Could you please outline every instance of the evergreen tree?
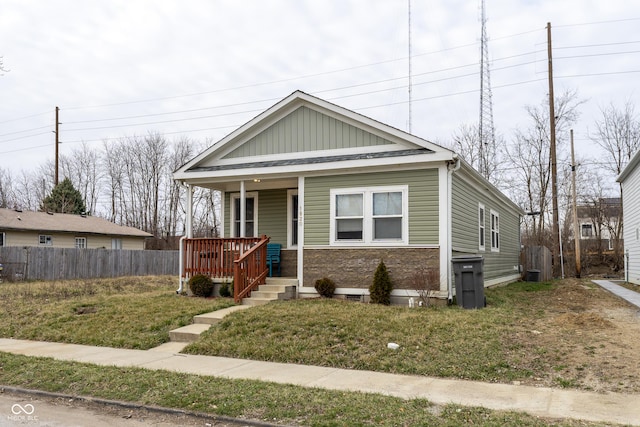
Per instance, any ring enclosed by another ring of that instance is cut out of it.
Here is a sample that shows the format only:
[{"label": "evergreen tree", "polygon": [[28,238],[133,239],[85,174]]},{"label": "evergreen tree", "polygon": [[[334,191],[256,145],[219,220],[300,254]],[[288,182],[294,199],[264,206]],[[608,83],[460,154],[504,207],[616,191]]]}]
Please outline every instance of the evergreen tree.
[{"label": "evergreen tree", "polygon": [[50,195],[45,198],[42,203],[41,208],[42,211],[59,213],[74,214],[81,214],[86,212],[86,208],[85,203],[81,194],[73,185],[69,178],[65,178],[63,181],[54,187]]},{"label": "evergreen tree", "polygon": [[391,301],[390,297],[393,287],[387,268],[383,261],[381,260],[376,270],[372,284],[369,288],[371,302],[377,304],[390,305]]}]

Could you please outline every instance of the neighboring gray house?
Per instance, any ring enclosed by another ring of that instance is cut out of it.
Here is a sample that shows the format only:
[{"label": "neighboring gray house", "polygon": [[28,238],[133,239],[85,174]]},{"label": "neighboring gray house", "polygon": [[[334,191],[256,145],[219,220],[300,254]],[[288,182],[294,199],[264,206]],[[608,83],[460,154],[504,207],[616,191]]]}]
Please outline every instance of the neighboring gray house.
[{"label": "neighboring gray house", "polygon": [[621,183],[622,191],[622,205],[624,222],[623,231],[626,279],[630,282],[640,285],[640,152],[638,150],[616,180]]},{"label": "neighboring gray house", "polygon": [[[429,269],[439,280],[439,297],[452,298],[453,289],[452,256],[469,254],[484,256],[484,286],[517,280],[519,276],[520,230],[520,209],[452,151],[306,93],[296,91],[213,145],[176,171],[173,178],[192,188],[196,186],[219,190],[222,194],[222,244],[202,239],[185,239],[182,263],[183,280],[198,272],[219,276],[232,277],[233,268],[223,253],[235,249],[240,255],[259,242],[262,234],[282,245],[282,275],[297,279],[299,296],[315,296],[314,282],[327,276],[338,284],[336,294],[366,296],[378,262],[384,260],[395,286],[393,296],[396,301],[417,295],[412,280],[419,268]],[[191,237],[190,217],[187,213],[187,237]],[[244,247],[240,239],[255,237]],[[187,205],[190,212],[192,204],[190,190]],[[235,274],[242,274],[250,267],[242,267]]]}]

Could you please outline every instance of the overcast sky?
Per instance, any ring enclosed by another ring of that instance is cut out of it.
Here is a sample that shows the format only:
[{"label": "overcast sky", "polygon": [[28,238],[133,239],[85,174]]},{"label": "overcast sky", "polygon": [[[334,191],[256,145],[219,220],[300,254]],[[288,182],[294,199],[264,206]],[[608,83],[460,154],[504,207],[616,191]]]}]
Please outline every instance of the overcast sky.
[{"label": "overcast sky", "polygon": [[[158,132],[170,139],[187,136],[195,141],[216,141],[296,89],[310,93],[403,130],[409,130],[408,0],[56,0],[0,0],[0,51],[6,71],[0,78],[0,167],[16,172],[30,169],[54,157],[54,108],[60,106],[60,148],[62,155],[80,147],[82,141],[97,149],[114,138]],[[555,93],[574,89],[586,102],[581,108],[581,121],[575,126],[577,154],[583,157],[598,157],[587,137],[602,108],[612,103],[620,107],[629,100],[640,113],[640,2],[624,0],[487,0],[487,26],[496,131],[509,141],[515,128],[528,126],[525,105],[540,105],[548,94],[546,39],[546,23],[552,22]],[[436,143],[445,143],[460,125],[479,121],[480,0],[411,0],[412,133]]]}]

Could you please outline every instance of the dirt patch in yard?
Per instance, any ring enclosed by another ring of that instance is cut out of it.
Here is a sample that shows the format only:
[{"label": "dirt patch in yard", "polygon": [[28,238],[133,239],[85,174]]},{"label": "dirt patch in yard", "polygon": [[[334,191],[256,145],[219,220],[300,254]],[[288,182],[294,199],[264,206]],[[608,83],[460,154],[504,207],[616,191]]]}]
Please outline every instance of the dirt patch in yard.
[{"label": "dirt patch in yard", "polygon": [[534,315],[517,325],[510,338],[512,362],[531,371],[531,378],[522,383],[556,387],[576,387],[596,391],[612,391],[630,393],[640,393],[640,310],[592,283],[575,279],[567,279],[547,291],[544,297],[526,301],[529,305],[524,310],[533,310]]}]

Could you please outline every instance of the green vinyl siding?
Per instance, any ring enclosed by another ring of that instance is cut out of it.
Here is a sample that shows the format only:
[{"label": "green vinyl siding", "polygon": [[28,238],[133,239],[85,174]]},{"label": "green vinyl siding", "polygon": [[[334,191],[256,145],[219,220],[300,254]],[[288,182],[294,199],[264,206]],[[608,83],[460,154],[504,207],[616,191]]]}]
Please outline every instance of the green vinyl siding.
[{"label": "green vinyl siding", "polygon": [[[461,176],[454,173],[452,185],[452,242],[453,256],[465,254],[476,254],[484,257],[484,279],[487,280],[518,273],[517,267],[519,263],[520,240],[519,231],[519,215],[512,207],[507,205],[488,191],[483,191],[476,185],[468,183]],[[500,240],[499,251],[495,252],[491,250],[491,210],[499,215],[499,234]],[[479,231],[478,210],[479,204],[483,204],[485,211],[485,251],[479,250]]]},{"label": "green vinyl siding", "polygon": [[329,116],[306,107],[300,107],[229,153],[224,158],[236,158],[313,151],[363,147],[393,144],[390,141]]},{"label": "green vinyl siding", "polygon": [[271,238],[270,243],[280,243],[283,247],[287,247],[287,189],[279,189],[277,190],[263,190],[259,192],[259,206],[258,211],[259,235],[266,235]]},{"label": "green vinyl siding", "polygon": [[419,170],[342,175],[306,178],[305,182],[304,203],[305,245],[328,245],[330,240],[329,232],[330,222],[330,190],[344,188],[408,185],[409,223],[409,243],[419,245],[437,245],[439,232],[438,169],[423,169]]}]

